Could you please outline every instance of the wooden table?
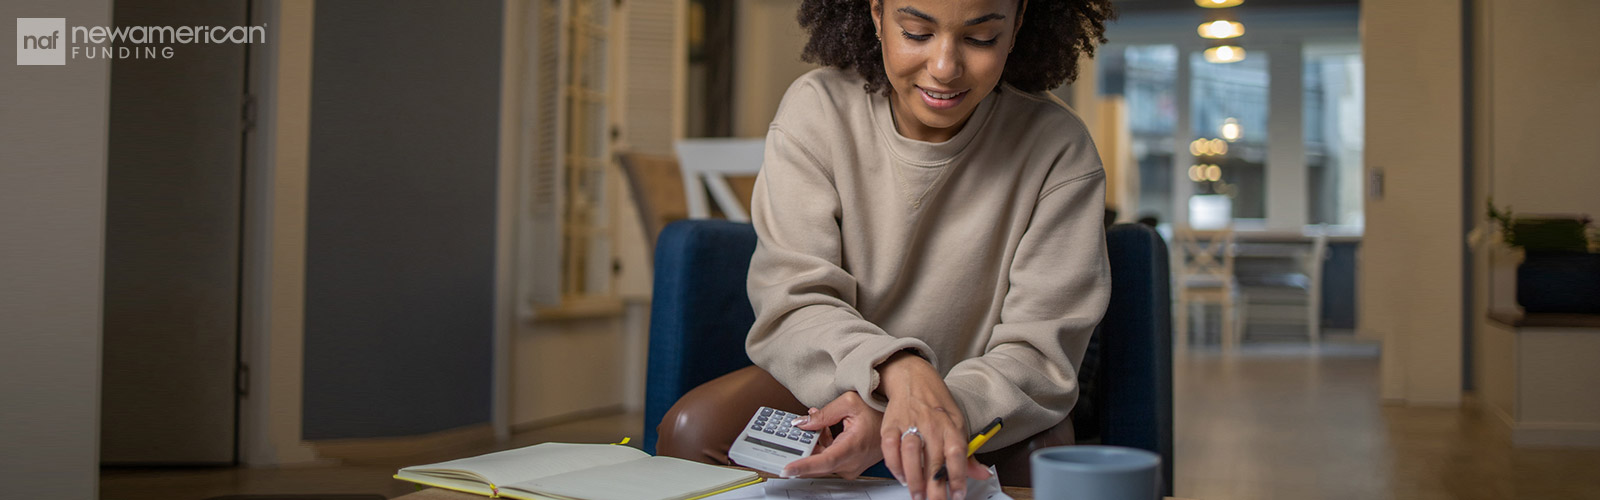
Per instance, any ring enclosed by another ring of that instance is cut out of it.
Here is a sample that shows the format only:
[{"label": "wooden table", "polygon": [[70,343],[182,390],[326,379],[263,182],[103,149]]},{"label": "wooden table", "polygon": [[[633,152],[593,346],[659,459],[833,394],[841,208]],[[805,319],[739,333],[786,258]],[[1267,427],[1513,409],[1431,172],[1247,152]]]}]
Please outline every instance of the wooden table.
[{"label": "wooden table", "polygon": [[[486,497],[436,488],[427,488],[419,491],[398,497],[392,500],[481,500]],[[1033,500],[1032,490],[1027,487],[1003,487],[1004,492],[1016,500]]]}]

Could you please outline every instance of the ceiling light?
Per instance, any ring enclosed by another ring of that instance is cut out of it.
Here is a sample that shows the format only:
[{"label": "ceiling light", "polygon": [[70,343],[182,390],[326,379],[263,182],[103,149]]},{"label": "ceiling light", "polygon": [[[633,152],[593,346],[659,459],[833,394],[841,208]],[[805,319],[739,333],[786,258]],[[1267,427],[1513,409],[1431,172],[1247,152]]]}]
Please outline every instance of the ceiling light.
[{"label": "ceiling light", "polygon": [[1225,8],[1237,6],[1243,3],[1243,0],[1195,0],[1195,2],[1198,6],[1208,8]]},{"label": "ceiling light", "polygon": [[1244,28],[1242,23],[1223,20],[1218,20],[1212,22],[1201,24],[1197,29],[1199,36],[1209,39],[1226,39],[1238,37],[1244,34]]},{"label": "ceiling light", "polygon": [[1203,54],[1205,59],[1209,62],[1214,63],[1229,63],[1238,62],[1244,60],[1246,55],[1244,50],[1240,47],[1228,45],[1224,45],[1206,49]]},{"label": "ceiling light", "polygon": [[1238,122],[1235,118],[1227,118],[1221,128],[1221,136],[1228,142],[1236,142],[1242,135],[1242,129]]}]

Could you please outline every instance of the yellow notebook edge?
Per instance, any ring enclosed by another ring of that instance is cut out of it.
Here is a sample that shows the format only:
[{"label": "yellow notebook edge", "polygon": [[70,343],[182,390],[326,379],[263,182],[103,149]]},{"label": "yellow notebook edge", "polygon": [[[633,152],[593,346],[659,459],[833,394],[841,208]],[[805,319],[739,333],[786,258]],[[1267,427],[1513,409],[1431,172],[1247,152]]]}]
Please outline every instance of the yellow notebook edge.
[{"label": "yellow notebook edge", "polygon": [[[410,478],[403,477],[398,474],[391,476],[398,480],[425,485],[431,487],[471,494],[475,495],[484,496],[483,492],[477,491],[473,491],[453,486]],[[485,483],[489,488],[491,492],[487,497],[490,498],[500,498],[497,487],[492,484]]]},{"label": "yellow notebook edge", "polygon": [[764,482],[766,480],[758,475],[755,478],[749,481],[737,484],[714,491],[685,499],[683,500],[697,500],[738,489]]}]

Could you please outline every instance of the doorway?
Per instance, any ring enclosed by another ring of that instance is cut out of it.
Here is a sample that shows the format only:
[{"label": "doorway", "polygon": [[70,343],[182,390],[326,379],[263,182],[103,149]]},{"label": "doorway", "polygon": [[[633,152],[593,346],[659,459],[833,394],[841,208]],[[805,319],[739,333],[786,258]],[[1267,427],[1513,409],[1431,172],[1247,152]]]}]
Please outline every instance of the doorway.
[{"label": "doorway", "polygon": [[[230,43],[172,45],[172,57],[113,59],[110,87],[101,416],[101,462],[105,465],[229,465],[237,462],[240,264],[247,59],[247,45]],[[185,0],[116,2],[112,18],[115,26],[248,26],[250,3]]]}]

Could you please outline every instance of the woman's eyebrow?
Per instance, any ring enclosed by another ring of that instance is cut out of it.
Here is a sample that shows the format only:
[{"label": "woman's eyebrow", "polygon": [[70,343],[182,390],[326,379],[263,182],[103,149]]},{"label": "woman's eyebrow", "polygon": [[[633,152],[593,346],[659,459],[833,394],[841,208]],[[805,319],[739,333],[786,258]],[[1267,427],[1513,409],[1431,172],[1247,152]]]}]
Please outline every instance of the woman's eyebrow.
[{"label": "woman's eyebrow", "polygon": [[1004,14],[995,13],[991,13],[986,15],[966,21],[963,25],[967,26],[971,26],[995,20],[1001,20],[1005,18]]},{"label": "woman's eyebrow", "polygon": [[[996,20],[1000,20],[1005,18],[1004,14],[995,13],[991,13],[986,15],[966,21],[963,26],[970,26]],[[935,18],[912,7],[902,7],[896,11],[914,16],[929,22],[937,24],[938,22]]]}]

